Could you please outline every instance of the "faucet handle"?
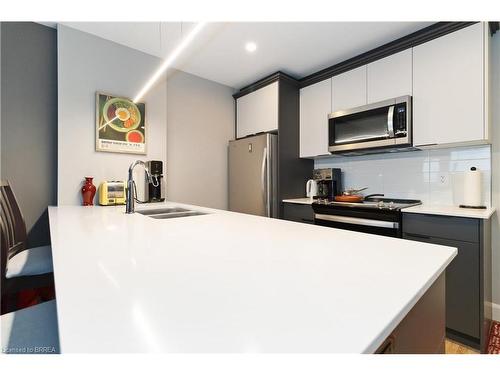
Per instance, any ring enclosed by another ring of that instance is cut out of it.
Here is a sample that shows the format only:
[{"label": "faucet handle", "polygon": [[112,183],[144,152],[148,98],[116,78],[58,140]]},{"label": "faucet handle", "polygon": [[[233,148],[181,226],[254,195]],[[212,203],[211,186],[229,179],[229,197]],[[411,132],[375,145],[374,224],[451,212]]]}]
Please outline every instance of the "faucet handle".
[{"label": "faucet handle", "polygon": [[148,180],[148,182],[154,184],[153,178],[149,170],[146,166],[144,166],[146,177]]}]

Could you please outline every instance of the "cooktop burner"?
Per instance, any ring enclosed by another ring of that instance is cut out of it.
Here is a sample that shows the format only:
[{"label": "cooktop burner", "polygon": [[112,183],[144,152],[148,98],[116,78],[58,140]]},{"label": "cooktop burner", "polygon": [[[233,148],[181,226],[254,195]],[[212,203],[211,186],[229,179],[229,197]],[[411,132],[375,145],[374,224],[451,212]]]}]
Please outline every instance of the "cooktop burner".
[{"label": "cooktop burner", "polygon": [[405,208],[422,204],[421,200],[403,199],[386,198],[376,197],[368,198],[363,201],[358,203],[344,202],[333,201],[326,199],[317,199],[313,204],[324,206],[341,207],[347,207],[368,209],[387,210],[394,210],[398,211]]}]

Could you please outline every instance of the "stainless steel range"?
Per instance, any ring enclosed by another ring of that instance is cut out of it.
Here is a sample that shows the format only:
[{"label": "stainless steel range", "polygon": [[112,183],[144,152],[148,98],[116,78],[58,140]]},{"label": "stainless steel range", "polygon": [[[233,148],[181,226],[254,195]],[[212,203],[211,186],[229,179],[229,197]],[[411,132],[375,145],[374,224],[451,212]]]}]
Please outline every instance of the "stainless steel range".
[{"label": "stainless steel range", "polygon": [[393,237],[402,237],[402,216],[401,209],[421,204],[421,200],[400,199],[384,198],[380,195],[367,197],[362,203],[348,203],[324,200],[317,200],[312,205],[314,212],[314,218],[315,224],[330,227],[350,230]]}]

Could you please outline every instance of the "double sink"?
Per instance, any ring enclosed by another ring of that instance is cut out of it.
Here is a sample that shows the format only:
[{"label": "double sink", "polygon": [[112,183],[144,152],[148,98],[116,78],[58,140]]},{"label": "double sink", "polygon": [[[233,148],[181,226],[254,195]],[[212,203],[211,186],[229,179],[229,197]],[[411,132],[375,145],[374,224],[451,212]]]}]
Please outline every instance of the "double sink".
[{"label": "double sink", "polygon": [[156,219],[165,219],[185,217],[194,216],[204,215],[208,213],[177,207],[172,207],[168,208],[161,208],[149,209],[137,210],[134,212]]}]

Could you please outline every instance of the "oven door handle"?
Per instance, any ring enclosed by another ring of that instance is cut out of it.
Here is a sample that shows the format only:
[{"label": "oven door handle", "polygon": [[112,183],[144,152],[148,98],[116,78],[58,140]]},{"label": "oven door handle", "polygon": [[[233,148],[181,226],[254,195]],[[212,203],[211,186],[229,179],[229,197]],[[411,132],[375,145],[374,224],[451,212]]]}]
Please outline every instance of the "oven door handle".
[{"label": "oven door handle", "polygon": [[315,214],[315,219],[319,220],[323,220],[342,223],[367,226],[384,228],[397,229],[400,227],[398,222],[375,220],[352,217],[343,216],[335,215],[319,214]]},{"label": "oven door handle", "polygon": [[394,138],[394,126],[393,122],[394,116],[394,107],[393,105],[389,107],[387,119],[387,129],[388,135],[390,138]]}]

